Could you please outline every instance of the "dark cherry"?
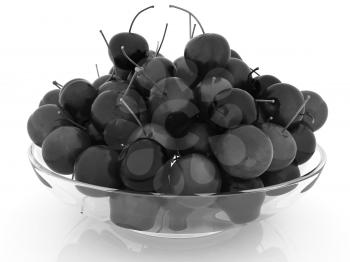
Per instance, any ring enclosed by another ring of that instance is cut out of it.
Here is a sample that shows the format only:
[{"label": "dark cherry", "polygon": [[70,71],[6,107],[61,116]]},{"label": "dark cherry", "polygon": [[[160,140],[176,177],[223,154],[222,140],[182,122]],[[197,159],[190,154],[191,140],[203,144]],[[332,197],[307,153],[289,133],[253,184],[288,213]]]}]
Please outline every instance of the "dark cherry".
[{"label": "dark cherry", "polygon": [[85,149],[89,147],[91,143],[88,134],[76,127],[70,126],[65,126],[54,129],[46,138],[43,143],[42,148],[42,155],[45,162],[53,171],[63,174],[71,174],[74,168],[74,164],[77,158]]},{"label": "dark cherry", "polygon": [[241,56],[234,50],[232,48],[230,51],[230,57],[232,58],[236,58],[242,60]]},{"label": "dark cherry", "polygon": [[[112,120],[118,119],[120,118],[136,122],[134,118],[127,109],[124,104],[120,103],[120,99],[123,95],[123,92],[109,91],[105,91],[98,95],[91,107],[91,112],[92,120],[97,129],[102,132],[108,123]],[[131,109],[136,115],[143,124],[148,122],[148,115],[147,108],[145,102],[141,96],[134,90],[130,89],[124,97],[125,101]]]},{"label": "dark cherry", "polygon": [[139,73],[136,77],[135,81],[135,85],[140,93],[146,95],[144,96],[149,96],[150,91],[156,82],[165,78],[174,76],[176,71],[175,65],[169,60],[163,57],[154,57],[142,65],[144,73]]},{"label": "dark cherry", "polygon": [[268,87],[274,84],[281,83],[281,81],[275,77],[271,75],[261,75],[251,79],[250,82],[253,88],[252,90],[252,94],[255,98],[259,98],[264,97],[264,93],[265,93]]},{"label": "dark cherry", "polygon": [[249,75],[251,72],[251,70],[247,64],[240,59],[236,58],[230,58],[227,63],[225,67],[228,72],[231,73],[231,77],[234,79],[233,84],[232,82],[234,88],[239,88],[249,92],[250,93],[251,92],[251,88],[248,83],[248,79]]},{"label": "dark cherry", "polygon": [[184,56],[187,63],[191,70],[194,72],[198,71],[199,75],[203,76],[211,69],[217,67],[224,67],[230,57],[230,48],[228,43],[226,39],[220,35],[211,33],[206,33],[197,36],[191,39],[187,44],[185,48]]},{"label": "dark cherry", "polygon": [[69,120],[70,116],[62,111],[57,105],[52,104],[48,104],[39,107],[29,118],[27,124],[27,130],[29,135],[31,139],[36,145],[41,147],[44,140],[53,130],[61,126],[71,125],[71,122]]},{"label": "dark cherry", "polygon": [[158,197],[146,196],[138,196],[134,194],[113,194],[110,198],[110,219],[114,224],[119,226],[125,228],[141,231],[147,230],[151,229],[154,225],[156,217],[159,211],[161,206],[161,202]]},{"label": "dark cherry", "polygon": [[121,48],[123,46],[126,53],[136,64],[142,59],[146,57],[149,50],[148,44],[144,37],[135,33],[125,32],[116,35],[112,37],[112,38],[109,42],[109,54],[111,59],[117,67],[126,70],[133,70],[136,66],[130,62],[123,54]]},{"label": "dark cherry", "polygon": [[143,181],[152,178],[160,167],[169,159],[168,153],[164,147],[154,140],[145,138],[143,138],[138,140],[133,143],[127,148],[121,164],[120,172],[122,180],[126,180]]},{"label": "dark cherry", "polygon": [[328,108],[326,103],[319,94],[316,93],[312,91],[302,91],[305,100],[308,96],[310,96],[310,100],[308,102],[305,107],[305,111],[304,116],[302,121],[313,131],[316,131],[322,127],[326,121],[328,116]]},{"label": "dark cherry", "polygon": [[91,105],[96,97],[97,95],[97,91],[88,81],[81,79],[75,79],[71,81],[64,85],[64,86],[61,90],[59,96],[59,103],[61,107],[67,111],[72,115],[74,119],[80,123],[83,123],[90,119],[90,115]]},{"label": "dark cherry", "polygon": [[130,70],[125,70],[118,67],[113,66],[110,70],[109,73],[109,74],[113,74],[118,78],[122,80],[127,80],[129,73],[130,75]]},{"label": "dark cherry", "polygon": [[284,129],[284,127],[271,123],[266,122],[260,126],[261,130],[269,137],[272,143],[273,149],[273,158],[270,166],[268,171],[275,171],[280,170],[286,167],[291,164],[294,160],[297,152],[297,145],[293,137],[289,131]]},{"label": "dark cherry", "polygon": [[60,90],[58,89],[54,89],[46,93],[40,102],[39,106],[50,104],[59,105],[59,102],[58,102]]},{"label": "dark cherry", "polygon": [[193,92],[179,77],[170,77],[161,80],[152,88],[150,93],[149,102],[152,118],[152,123],[155,123],[165,127],[166,131],[170,133],[172,136],[177,138],[186,135],[189,126],[193,121],[194,117],[198,115],[199,112],[197,107],[192,102],[194,98]]},{"label": "dark cherry", "polygon": [[[297,165],[291,165],[288,166],[281,170],[265,172],[260,178],[261,178],[263,182],[265,187],[276,185],[282,183],[284,183],[297,178],[300,177],[300,171]],[[267,195],[274,196],[285,194],[297,187],[297,183],[296,185],[285,186],[282,188],[270,190],[266,192]]]},{"label": "dark cherry", "polygon": [[[267,116],[272,117],[272,122],[273,122],[282,126],[286,126],[300,108],[304,102],[304,98],[301,92],[295,87],[291,85],[283,83],[279,83],[271,85],[267,88],[264,94],[263,98],[276,101],[273,103],[261,103],[261,106]],[[295,118],[293,122],[297,122],[301,120],[305,109],[303,108],[300,115]]]},{"label": "dark cherry", "polygon": [[237,126],[240,124],[251,124],[256,121],[257,117],[257,112],[255,102],[253,97],[249,93],[242,89],[232,88],[233,89],[224,90],[217,94],[214,99],[212,106],[209,108],[211,119],[211,121],[219,126],[227,128],[232,128]]},{"label": "dark cherry", "polygon": [[189,61],[186,62],[185,58],[183,56],[178,58],[174,61],[174,63],[176,67],[176,76],[182,79],[189,87],[194,88],[196,81],[198,77],[198,71],[196,70],[196,66],[193,65],[189,67],[187,63],[191,63],[193,62]]},{"label": "dark cherry", "polygon": [[103,133],[103,136],[106,143],[109,147],[115,150],[120,150],[124,148],[129,142],[129,138],[132,133],[139,127],[135,122],[128,120],[119,118],[117,119],[111,120],[106,126]]},{"label": "dark cherry", "polygon": [[223,78],[229,81],[232,87],[234,87],[235,81],[235,80],[232,73],[227,70],[226,68],[221,67],[217,67],[208,71],[208,73],[206,74],[204,79],[209,78],[207,79],[212,79],[213,77],[218,78]]},{"label": "dark cherry", "polygon": [[93,88],[94,87],[97,91],[101,85],[110,80],[113,78],[111,74],[106,74],[108,75],[104,75],[97,78],[92,84]]},{"label": "dark cherry", "polygon": [[191,195],[201,193],[216,193],[220,192],[221,184],[221,177],[218,168],[213,162],[203,155],[199,154],[189,154],[177,159],[171,167],[165,166],[158,170],[155,179],[155,188],[157,192],[178,195]]},{"label": "dark cherry", "polygon": [[129,137],[128,135],[128,143],[130,144],[141,138],[149,138],[153,140],[154,140],[160,144],[167,150],[170,152],[174,152],[177,150],[177,146],[176,139],[171,136],[165,129],[163,126],[153,123],[149,123],[141,127],[139,127],[133,131]]},{"label": "dark cherry", "polygon": [[98,89],[98,94],[99,94],[105,91],[110,90],[118,92],[122,92],[126,90],[129,84],[128,82],[124,80],[116,79],[117,80],[108,81],[101,85]]},{"label": "dark cherry", "polygon": [[119,153],[105,146],[97,145],[99,146],[92,146],[88,148],[80,154],[74,165],[74,179],[78,181],[98,186],[112,188],[119,188],[123,185],[119,176]]},{"label": "dark cherry", "polygon": [[180,151],[180,154],[196,153],[200,153],[204,155],[207,155],[210,151],[209,143],[208,138],[210,135],[210,128],[206,123],[196,122],[189,127],[188,133],[183,139],[179,140],[176,141],[177,145],[177,147]]},{"label": "dark cherry", "polygon": [[230,176],[224,175],[223,178],[223,184],[222,191],[225,193],[231,193],[224,197],[219,197],[217,200],[217,204],[222,210],[226,212],[232,222],[236,224],[242,224],[250,222],[258,218],[260,214],[262,205],[264,201],[265,197],[265,192],[259,192],[239,193],[243,190],[248,190],[262,188],[264,185],[260,178],[257,178],[245,180],[234,178]]},{"label": "dark cherry", "polygon": [[266,171],[269,167],[273,158],[273,149],[271,140],[261,130],[254,126],[250,125],[243,125],[233,129],[229,129],[226,133],[219,135],[209,137],[209,143],[212,151],[223,170],[228,174],[234,177],[244,179],[250,179],[258,177]]},{"label": "dark cherry", "polygon": [[101,145],[105,144],[103,134],[99,132],[92,122],[88,122],[86,125],[86,131],[90,137],[91,143],[94,145]]},{"label": "dark cherry", "polygon": [[311,158],[314,153],[316,149],[316,140],[314,135],[311,129],[306,125],[302,123],[295,123],[288,129],[295,141],[297,146],[297,151],[296,156],[294,162],[298,165],[305,163],[305,162]]}]

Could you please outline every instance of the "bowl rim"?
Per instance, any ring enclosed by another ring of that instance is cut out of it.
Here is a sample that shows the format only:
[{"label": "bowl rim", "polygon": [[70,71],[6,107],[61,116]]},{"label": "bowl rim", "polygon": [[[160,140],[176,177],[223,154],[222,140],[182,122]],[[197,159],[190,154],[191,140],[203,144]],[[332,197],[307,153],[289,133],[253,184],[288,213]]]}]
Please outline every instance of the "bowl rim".
[{"label": "bowl rim", "polygon": [[323,148],[317,143],[315,151],[320,154],[320,160],[316,166],[312,170],[301,176],[292,180],[281,183],[274,185],[264,187],[255,189],[241,190],[237,192],[233,193],[229,192],[225,193],[199,193],[191,195],[177,195],[160,193],[150,192],[142,192],[130,191],[123,189],[118,189],[100,186],[82,182],[68,178],[73,174],[64,175],[53,171],[47,168],[41,164],[35,156],[34,151],[39,147],[33,143],[29,146],[28,155],[30,162],[34,169],[38,169],[39,170],[47,175],[52,176],[61,180],[71,183],[75,185],[98,190],[110,193],[114,193],[129,194],[141,196],[153,196],[174,198],[175,197],[190,197],[218,197],[241,194],[242,193],[251,193],[266,192],[291,186],[306,180],[313,177],[321,172],[324,167],[327,160],[326,154]]}]

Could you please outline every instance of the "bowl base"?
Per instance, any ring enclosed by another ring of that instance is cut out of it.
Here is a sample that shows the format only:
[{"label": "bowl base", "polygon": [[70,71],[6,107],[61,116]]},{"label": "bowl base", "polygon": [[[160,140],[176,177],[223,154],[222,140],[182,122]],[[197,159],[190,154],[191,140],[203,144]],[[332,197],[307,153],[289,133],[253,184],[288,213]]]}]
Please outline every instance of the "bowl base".
[{"label": "bowl base", "polygon": [[172,233],[167,233],[149,232],[146,231],[130,230],[135,233],[147,236],[163,238],[170,238],[175,239],[177,238],[182,239],[197,238],[211,236],[217,234],[222,233],[222,231],[209,232],[203,233],[189,233],[185,234],[177,233],[176,234]]}]

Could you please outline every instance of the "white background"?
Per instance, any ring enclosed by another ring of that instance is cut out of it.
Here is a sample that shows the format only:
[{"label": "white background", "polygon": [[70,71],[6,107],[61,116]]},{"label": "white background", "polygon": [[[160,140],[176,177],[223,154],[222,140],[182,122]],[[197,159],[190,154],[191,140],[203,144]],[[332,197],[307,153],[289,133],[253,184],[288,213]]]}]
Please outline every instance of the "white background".
[{"label": "white background", "polygon": [[[350,176],[348,169],[349,162],[350,68],[350,19],[348,1],[205,1],[103,1],[27,1],[13,0],[0,2],[0,134],[1,140],[0,159],[2,167],[0,185],[0,261],[76,261],[280,261],[350,261],[350,196],[349,192]],[[169,21],[169,30],[161,53],[172,59],[182,55],[188,36],[188,16],[181,12],[166,8],[169,3],[185,7],[194,12],[201,21],[207,32],[215,32],[224,35],[232,46],[252,68],[259,65],[261,73],[273,74],[283,81],[302,89],[314,90],[323,96],[329,107],[329,119],[325,126],[316,134],[318,142],[324,147],[328,155],[328,162],[317,185],[293,206],[263,223],[248,225],[239,237],[189,242],[143,241],[139,238],[112,232],[102,224],[89,220],[84,220],[78,211],[59,202],[36,178],[27,158],[27,151],[30,141],[26,133],[26,120],[37,106],[44,93],[53,88],[50,81],[55,80],[64,83],[72,78],[82,77],[92,81],[96,78],[94,63],[99,64],[100,72],[107,72],[111,66],[105,45],[97,30],[103,29],[108,38],[121,31],[127,31],[131,20],[137,11],[153,3],[157,7],[139,17],[133,30],[146,37],[153,50],[161,37],[165,23]]]}]

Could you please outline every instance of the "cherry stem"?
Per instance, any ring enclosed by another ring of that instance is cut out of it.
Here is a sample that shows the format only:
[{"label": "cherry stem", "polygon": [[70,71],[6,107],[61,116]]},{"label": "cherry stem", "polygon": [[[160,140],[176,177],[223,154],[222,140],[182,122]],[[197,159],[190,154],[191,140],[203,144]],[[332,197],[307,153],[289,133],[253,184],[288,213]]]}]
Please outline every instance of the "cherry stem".
[{"label": "cherry stem", "polygon": [[189,35],[191,40],[192,25],[191,17],[192,18],[191,14],[190,13],[189,16]]},{"label": "cherry stem", "polygon": [[254,69],[250,68],[251,72],[248,74],[248,78],[252,76],[253,73],[257,74],[259,76],[261,75],[256,72],[259,70],[259,67],[257,67]]},{"label": "cherry stem", "polygon": [[64,119],[66,120],[75,126],[84,130],[87,130],[87,128],[81,125],[73,120],[69,117],[67,115],[64,109],[63,108],[59,108],[62,110],[58,112],[60,113],[59,114],[63,115]]},{"label": "cherry stem", "polygon": [[159,41],[157,41],[157,45],[155,51],[156,49],[156,53],[159,47]]},{"label": "cherry stem", "polygon": [[59,84],[57,81],[53,81],[52,84],[54,85],[59,89],[63,88],[63,85]]},{"label": "cherry stem", "polygon": [[200,27],[203,34],[205,34],[205,32],[202,25],[195,15],[189,11],[183,8],[173,5],[169,5],[169,8],[175,8],[183,11],[188,13],[189,14],[196,20]]},{"label": "cherry stem", "polygon": [[141,68],[142,67],[135,62],[126,54],[125,47],[123,46],[121,46],[121,50],[125,58],[127,58],[127,60],[131,63],[136,67],[137,67]]},{"label": "cherry stem", "polygon": [[161,42],[158,49],[157,50],[155,56],[158,56],[160,50],[163,44],[166,34],[168,26],[168,24],[167,22],[165,28]]},{"label": "cherry stem", "polygon": [[121,46],[121,49],[122,53],[128,60],[129,61],[136,67],[134,68],[137,68],[139,72],[143,72],[142,73],[148,80],[152,82],[153,85],[157,86],[157,84],[145,73],[143,69],[145,69],[139,65],[128,56],[125,51],[125,47],[123,46]]},{"label": "cherry stem", "polygon": [[123,98],[124,97],[120,98],[120,102],[124,105],[133,117],[137,123],[142,129],[144,134],[144,135],[148,136],[147,135],[143,126],[141,122],[134,112],[133,111],[125,101]]},{"label": "cherry stem", "polygon": [[154,8],[154,5],[152,5],[150,6],[145,8],[141,10],[136,14],[131,23],[129,29],[129,33],[131,33],[132,28],[135,21],[138,16],[145,11],[149,9]]},{"label": "cherry stem", "polygon": [[191,40],[193,37],[195,32],[196,26],[198,24],[194,24],[193,31],[192,29]]},{"label": "cherry stem", "polygon": [[214,76],[212,77],[211,86],[212,90],[214,90],[214,87],[213,86],[216,79],[216,77]]},{"label": "cherry stem", "polygon": [[95,64],[96,72],[97,72],[97,76],[100,77],[99,68],[98,70],[98,66],[99,65]]},{"label": "cherry stem", "polygon": [[255,99],[255,102],[264,103],[275,103],[275,99]]},{"label": "cherry stem", "polygon": [[300,113],[304,108],[309,100],[310,100],[311,96],[309,94],[306,99],[305,99],[303,103],[299,108],[295,114],[288,123],[283,129],[282,132],[284,132],[293,122]]},{"label": "cherry stem", "polygon": [[[110,53],[111,51],[111,50],[108,42],[102,30],[99,30],[99,31],[103,38],[106,44],[109,51]],[[114,69],[114,73],[116,73],[116,66],[115,61],[116,60],[112,59],[114,61],[112,61],[115,68]]]}]

